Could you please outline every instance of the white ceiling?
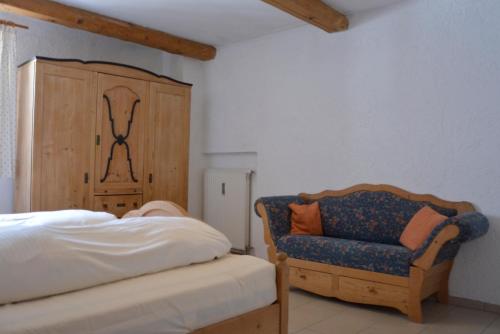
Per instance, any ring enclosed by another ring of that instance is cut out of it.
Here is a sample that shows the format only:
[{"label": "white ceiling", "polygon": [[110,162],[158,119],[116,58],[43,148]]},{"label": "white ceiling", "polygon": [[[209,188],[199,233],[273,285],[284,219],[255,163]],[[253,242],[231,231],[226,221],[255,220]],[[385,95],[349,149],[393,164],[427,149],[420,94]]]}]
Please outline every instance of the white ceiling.
[{"label": "white ceiling", "polygon": [[401,2],[403,0],[323,0],[323,1],[336,9],[341,12],[345,14],[352,14],[358,12],[377,8],[393,4],[397,2]]},{"label": "white ceiling", "polygon": [[[305,23],[259,0],[57,0],[58,2],[95,12],[190,39],[218,46],[229,44],[258,37],[274,32],[288,29],[305,24]],[[323,0],[340,11],[349,14],[391,4],[402,0]]]}]

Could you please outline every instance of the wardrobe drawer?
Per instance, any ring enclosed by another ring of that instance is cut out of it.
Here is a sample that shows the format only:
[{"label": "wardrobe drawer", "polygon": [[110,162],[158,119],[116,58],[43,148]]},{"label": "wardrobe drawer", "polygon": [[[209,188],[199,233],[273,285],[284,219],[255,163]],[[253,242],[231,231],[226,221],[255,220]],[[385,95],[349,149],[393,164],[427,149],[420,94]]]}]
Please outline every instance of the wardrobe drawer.
[{"label": "wardrobe drawer", "polygon": [[118,217],[122,216],[129,211],[137,209],[142,206],[142,195],[99,195],[94,197],[94,211],[104,211],[112,213]]},{"label": "wardrobe drawer", "polygon": [[294,267],[290,267],[289,276],[290,274],[289,280],[290,284],[294,286],[311,292],[320,294],[326,296],[332,295],[333,280],[333,276],[329,273],[325,273],[312,270]]}]

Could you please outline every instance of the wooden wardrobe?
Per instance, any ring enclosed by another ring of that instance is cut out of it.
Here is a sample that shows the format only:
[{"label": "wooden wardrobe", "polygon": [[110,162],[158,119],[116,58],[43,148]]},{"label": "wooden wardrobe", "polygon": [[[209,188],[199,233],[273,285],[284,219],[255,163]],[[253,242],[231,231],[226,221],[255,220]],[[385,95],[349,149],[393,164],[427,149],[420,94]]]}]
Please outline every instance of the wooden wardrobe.
[{"label": "wooden wardrobe", "polygon": [[170,200],[187,209],[188,162],[190,95],[191,85],[133,67],[105,62],[84,62],[76,60],[58,60],[39,57],[20,66],[18,72],[17,158],[16,163],[15,212],[41,211],[65,209],[86,209],[111,212],[119,216],[152,200]]}]

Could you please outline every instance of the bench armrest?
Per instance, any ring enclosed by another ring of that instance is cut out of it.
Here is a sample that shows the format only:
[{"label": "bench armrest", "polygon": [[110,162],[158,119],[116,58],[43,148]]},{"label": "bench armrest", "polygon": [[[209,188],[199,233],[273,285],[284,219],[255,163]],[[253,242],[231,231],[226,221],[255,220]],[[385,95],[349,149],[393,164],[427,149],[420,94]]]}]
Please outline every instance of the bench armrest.
[{"label": "bench armrest", "polygon": [[[412,264],[426,270],[432,267],[439,253],[448,242],[458,244],[472,240],[486,234],[489,227],[489,223],[486,217],[480,213],[476,212],[469,212],[460,215],[451,217],[446,220],[435,228],[427,239],[420,248],[415,251],[412,258]],[[451,252],[448,256],[453,256],[457,253]],[[458,250],[458,247],[449,247],[454,249]]]},{"label": "bench armrest", "polygon": [[289,204],[294,203],[303,204],[304,200],[298,196],[275,196],[271,197],[262,197],[256,200],[255,205],[255,211],[258,216],[261,217],[265,225],[264,230],[267,226],[269,230],[264,233],[269,233],[269,237],[274,244],[275,245],[278,239],[285,235],[289,234],[291,226],[290,218],[291,216],[291,211],[288,206]]}]

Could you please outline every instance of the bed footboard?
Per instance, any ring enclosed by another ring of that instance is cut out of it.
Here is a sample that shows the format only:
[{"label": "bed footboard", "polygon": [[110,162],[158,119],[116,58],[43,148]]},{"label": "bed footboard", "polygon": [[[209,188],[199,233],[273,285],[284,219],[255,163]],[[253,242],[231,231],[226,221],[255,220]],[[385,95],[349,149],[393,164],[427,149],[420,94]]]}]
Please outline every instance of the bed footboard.
[{"label": "bed footboard", "polygon": [[289,288],[287,256],[283,253],[277,253],[276,270],[277,301],[273,304],[241,315],[197,330],[191,333],[192,334],[288,334],[288,300]]}]

